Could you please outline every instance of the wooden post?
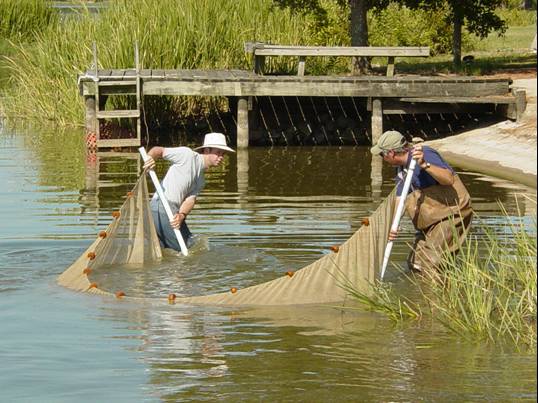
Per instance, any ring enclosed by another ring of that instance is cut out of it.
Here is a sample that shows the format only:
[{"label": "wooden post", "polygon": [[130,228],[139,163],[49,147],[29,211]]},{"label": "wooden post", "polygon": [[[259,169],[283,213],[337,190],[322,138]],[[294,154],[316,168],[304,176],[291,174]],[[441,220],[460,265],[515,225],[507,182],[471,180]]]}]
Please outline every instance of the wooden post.
[{"label": "wooden post", "polygon": [[381,199],[383,178],[382,176],[383,158],[376,155],[371,155],[371,175],[370,173],[371,186],[372,198],[374,202],[379,202]]},{"label": "wooden post", "polygon": [[387,71],[387,77],[393,77],[395,72],[394,58],[393,56],[389,56],[388,58]]},{"label": "wooden post", "polygon": [[372,100],[371,124],[372,140],[372,145],[376,144],[383,132],[383,123],[382,102],[380,98],[376,98]]},{"label": "wooden post", "polygon": [[247,148],[249,144],[249,139],[248,108],[248,97],[238,97],[237,108],[237,148]]},{"label": "wooden post", "polygon": [[142,89],[140,73],[141,66],[140,65],[139,53],[138,42],[135,42],[134,49],[135,55],[135,61],[136,83],[136,99],[138,115],[136,119],[136,133],[137,139],[139,144],[141,144],[141,119],[142,97]]},{"label": "wooden post", "polygon": [[237,163],[237,190],[239,197],[239,201],[246,201],[247,197],[249,181],[248,175],[249,175],[249,153],[248,149],[244,148],[238,148],[236,153]]},{"label": "wooden post", "polygon": [[520,119],[524,112],[526,108],[527,101],[526,100],[526,91],[523,89],[517,88],[512,91],[514,98],[515,96],[516,102],[515,106],[516,110],[516,121],[520,120]]},{"label": "wooden post", "polygon": [[297,75],[300,76],[304,76],[305,68],[305,56],[299,56],[298,71]]},{"label": "wooden post", "polygon": [[507,104],[497,105],[497,111],[503,116],[508,119],[517,121],[520,120],[526,108],[527,101],[526,100],[526,90],[519,88],[513,88],[511,93],[514,98],[514,102]]},{"label": "wooden post", "polygon": [[96,132],[97,121],[96,112],[96,98],[92,95],[83,97],[85,98],[85,129],[86,135],[91,134],[95,134]]}]

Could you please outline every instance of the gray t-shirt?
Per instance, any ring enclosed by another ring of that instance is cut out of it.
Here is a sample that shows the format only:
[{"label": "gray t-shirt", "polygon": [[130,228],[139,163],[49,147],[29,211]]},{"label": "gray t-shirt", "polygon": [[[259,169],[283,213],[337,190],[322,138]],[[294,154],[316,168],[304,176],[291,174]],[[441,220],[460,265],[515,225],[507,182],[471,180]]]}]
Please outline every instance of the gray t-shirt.
[{"label": "gray t-shirt", "polygon": [[[204,161],[201,155],[187,147],[178,147],[174,148],[164,148],[163,154],[163,158],[173,163],[169,168],[162,182],[165,196],[169,202],[174,204],[179,207],[185,199],[191,196],[197,196],[201,191],[205,185],[204,172]],[[158,194],[154,193],[153,200],[158,200]]]}]

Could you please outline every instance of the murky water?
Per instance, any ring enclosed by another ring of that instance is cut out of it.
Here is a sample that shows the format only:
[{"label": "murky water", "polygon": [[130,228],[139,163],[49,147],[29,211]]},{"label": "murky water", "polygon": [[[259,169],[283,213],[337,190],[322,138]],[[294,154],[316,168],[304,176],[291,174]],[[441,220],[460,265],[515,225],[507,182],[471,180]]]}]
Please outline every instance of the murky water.
[{"label": "murky water", "polygon": [[[363,312],[339,312],[329,307],[240,310],[135,304],[75,293],[56,286],[55,280],[109,222],[136,178],[140,165],[135,155],[86,157],[76,136],[45,133],[15,134],[4,131],[0,138],[0,375],[1,401],[242,401],[507,401],[536,399],[536,355],[479,343],[471,343],[430,324],[409,324],[397,328],[381,315]],[[133,270],[105,279],[113,284],[121,283],[137,294],[148,295],[171,289],[184,294],[215,292],[255,284],[302,267],[325,254],[330,246],[345,241],[392,188],[392,168],[373,165],[367,148],[256,148],[230,158],[222,168],[208,175],[206,188],[189,220],[190,228],[202,238],[198,249],[177,268],[177,258],[170,256],[149,275]],[[460,172],[483,222],[472,229],[478,234],[486,228],[502,229],[505,224],[497,201],[502,201],[511,215],[534,213],[536,205],[515,194],[536,195],[533,189],[470,172]],[[410,224],[405,222],[404,234],[394,253],[394,262],[402,262],[407,251],[403,241],[412,239]],[[410,286],[394,271],[389,271],[387,279],[403,290]]]}]

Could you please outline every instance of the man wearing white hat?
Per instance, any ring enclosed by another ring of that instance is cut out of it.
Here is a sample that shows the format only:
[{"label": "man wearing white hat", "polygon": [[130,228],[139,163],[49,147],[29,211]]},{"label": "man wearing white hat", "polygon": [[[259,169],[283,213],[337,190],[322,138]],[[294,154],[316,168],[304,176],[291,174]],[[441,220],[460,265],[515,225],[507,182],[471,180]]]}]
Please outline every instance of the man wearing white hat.
[{"label": "man wearing white hat", "polygon": [[187,247],[193,246],[193,237],[186,223],[186,218],[194,206],[198,195],[205,185],[204,174],[206,169],[218,166],[222,161],[226,152],[234,152],[234,150],[227,146],[225,135],[219,133],[209,133],[205,135],[203,145],[193,150],[187,147],[178,147],[170,148],[155,146],[148,151],[149,158],[144,165],[144,170],[155,168],[155,159],[164,158],[172,163],[162,181],[165,196],[169,203],[174,216],[173,220],[169,220],[157,193],[155,193],[151,201],[151,208],[156,229],[162,247],[181,251],[180,247],[173,230],[179,228]]}]

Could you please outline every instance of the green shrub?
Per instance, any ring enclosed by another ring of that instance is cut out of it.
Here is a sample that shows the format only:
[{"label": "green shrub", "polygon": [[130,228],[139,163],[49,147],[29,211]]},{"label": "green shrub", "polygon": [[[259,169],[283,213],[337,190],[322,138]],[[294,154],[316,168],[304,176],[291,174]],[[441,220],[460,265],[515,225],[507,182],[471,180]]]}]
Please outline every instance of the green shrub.
[{"label": "green shrub", "polygon": [[[447,23],[447,15],[445,10],[432,11],[414,10],[396,4],[392,4],[384,10],[378,13],[370,13],[369,18],[369,37],[370,45],[375,46],[429,46],[433,55],[444,53],[450,53],[452,50],[452,26]],[[470,39],[469,35],[464,32],[462,40],[464,47],[468,46]]]},{"label": "green shrub", "polygon": [[517,9],[501,8],[496,11],[497,15],[507,23],[509,27],[536,25],[536,11]]}]

